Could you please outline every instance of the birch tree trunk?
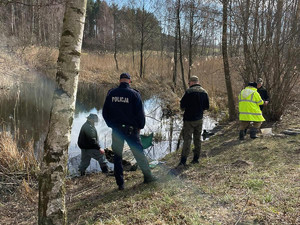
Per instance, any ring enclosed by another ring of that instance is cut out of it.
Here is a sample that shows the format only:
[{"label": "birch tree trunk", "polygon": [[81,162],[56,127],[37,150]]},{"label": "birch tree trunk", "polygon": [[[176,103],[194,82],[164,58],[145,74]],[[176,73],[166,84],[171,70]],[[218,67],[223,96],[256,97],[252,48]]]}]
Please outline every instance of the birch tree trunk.
[{"label": "birch tree trunk", "polygon": [[71,0],[67,2],[61,39],[57,67],[56,80],[57,84],[53,98],[49,125],[49,129],[45,143],[44,154],[39,181],[39,197],[38,220],[38,224],[67,224],[66,208],[65,203],[65,195],[66,191],[65,184],[65,179],[67,171],[68,149],[70,141],[70,136],[73,119],[77,89],[82,41],[85,20],[86,6],[87,0]]}]

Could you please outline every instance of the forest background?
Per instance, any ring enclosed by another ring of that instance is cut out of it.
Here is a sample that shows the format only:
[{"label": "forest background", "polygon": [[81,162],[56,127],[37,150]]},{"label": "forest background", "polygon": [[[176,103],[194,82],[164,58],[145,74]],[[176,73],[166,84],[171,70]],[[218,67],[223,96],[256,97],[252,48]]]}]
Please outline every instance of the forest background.
[{"label": "forest background", "polygon": [[[112,1],[88,0],[83,43],[83,53],[80,79],[90,82],[115,82],[117,75],[121,72],[129,72],[142,88],[147,84],[166,86],[174,91],[179,97],[187,87],[186,82],[191,75],[199,75],[201,84],[209,91],[216,109],[229,107],[229,116],[232,121],[236,118],[236,97],[239,91],[250,81],[256,81],[258,77],[262,77],[272,100],[265,114],[268,120],[279,120],[292,97],[294,87],[299,81],[299,15],[299,0],[286,1],[278,0],[228,0],[222,1],[178,0],[174,1],[136,0],[118,2]],[[14,51],[19,53],[26,62],[54,77],[56,65],[57,53],[61,32],[65,5],[63,0],[23,0],[19,1],[7,0],[1,0],[0,16],[2,34],[16,41],[10,45]]]}]

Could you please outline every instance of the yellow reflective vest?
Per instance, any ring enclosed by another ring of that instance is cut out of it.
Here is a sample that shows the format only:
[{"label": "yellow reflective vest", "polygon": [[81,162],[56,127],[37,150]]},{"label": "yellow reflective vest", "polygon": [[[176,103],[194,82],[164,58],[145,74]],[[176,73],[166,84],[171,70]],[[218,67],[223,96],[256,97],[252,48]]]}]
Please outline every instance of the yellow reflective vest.
[{"label": "yellow reflective vest", "polygon": [[259,105],[262,105],[264,103],[259,93],[258,93],[256,88],[249,86],[244,89],[243,89],[239,95],[239,120],[242,121],[251,121],[260,122],[265,121],[265,120],[260,109]]}]

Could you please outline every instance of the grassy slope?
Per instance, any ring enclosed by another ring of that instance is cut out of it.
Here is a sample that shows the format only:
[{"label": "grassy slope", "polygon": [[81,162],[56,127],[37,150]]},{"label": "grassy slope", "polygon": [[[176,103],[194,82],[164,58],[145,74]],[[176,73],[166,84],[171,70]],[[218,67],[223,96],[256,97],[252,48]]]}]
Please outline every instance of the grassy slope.
[{"label": "grassy slope", "polygon": [[79,223],[98,224],[233,224],[238,221],[244,224],[299,224],[299,165],[300,143],[299,136],[281,137],[266,137],[255,140],[248,139],[242,142],[237,140],[236,124],[232,124],[226,129],[203,145],[203,151],[207,152],[208,157],[202,158],[200,165],[190,166],[177,177],[166,175],[169,169],[178,163],[179,153],[174,153],[166,157],[166,165],[158,167],[153,171],[159,178],[158,182],[148,185],[142,184],[142,176],[140,172],[131,172],[126,174],[126,191],[117,191],[113,177],[106,178],[102,175],[97,175],[69,182],[69,221],[74,224],[79,219]]},{"label": "grassy slope", "polygon": [[[101,174],[96,174],[67,181],[67,203],[69,224],[223,224],[270,224],[300,224],[299,173],[300,140],[299,136],[284,136],[262,137],[253,141],[248,136],[246,140],[241,142],[237,140],[237,123],[231,123],[219,133],[203,143],[203,151],[208,156],[201,158],[201,165],[191,165],[177,177],[168,175],[168,170],[178,163],[180,153],[176,152],[169,155],[163,160],[167,163],[155,168],[152,172],[159,177],[159,181],[151,184],[142,184],[143,178],[140,171],[125,173],[126,187],[125,191],[118,191],[113,177],[107,177]],[[36,224],[37,202],[37,190],[21,185],[8,201],[0,203],[0,214],[3,224]],[[294,119],[294,128],[297,123]]]}]

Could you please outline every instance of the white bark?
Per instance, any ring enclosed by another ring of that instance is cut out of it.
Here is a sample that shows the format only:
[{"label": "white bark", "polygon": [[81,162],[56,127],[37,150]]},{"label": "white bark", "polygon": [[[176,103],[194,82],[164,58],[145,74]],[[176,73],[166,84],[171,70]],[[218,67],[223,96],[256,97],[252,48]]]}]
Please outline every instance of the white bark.
[{"label": "white bark", "polygon": [[39,220],[39,224],[67,224],[65,200],[65,178],[67,171],[68,148],[69,146],[71,129],[75,107],[80,62],[80,58],[87,0],[70,0],[67,3],[59,52],[58,63],[58,67],[56,77],[57,86],[53,96],[48,135],[45,142],[44,155],[39,183],[39,208],[38,212]]}]

